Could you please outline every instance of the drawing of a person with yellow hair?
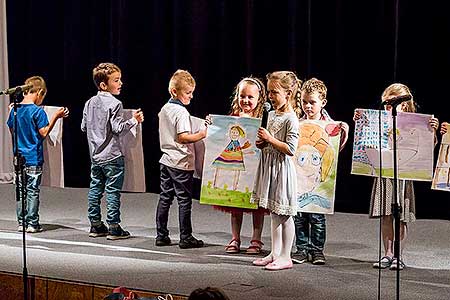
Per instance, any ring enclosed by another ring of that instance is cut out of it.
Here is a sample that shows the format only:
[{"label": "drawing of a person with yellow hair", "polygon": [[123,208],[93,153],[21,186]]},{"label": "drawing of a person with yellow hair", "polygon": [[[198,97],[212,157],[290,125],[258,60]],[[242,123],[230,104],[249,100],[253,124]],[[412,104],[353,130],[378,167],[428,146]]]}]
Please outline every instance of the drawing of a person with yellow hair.
[{"label": "drawing of a person with yellow hair", "polygon": [[216,168],[214,176],[213,186],[216,188],[217,178],[219,175],[219,169],[228,170],[234,172],[233,184],[233,190],[237,190],[237,188],[239,181],[240,171],[245,171],[245,167],[244,160],[243,150],[248,148],[252,145],[248,140],[241,146],[238,138],[245,138],[246,135],[244,129],[239,125],[232,125],[229,130],[228,134],[231,140],[230,142],[217,158],[212,162],[212,167]]},{"label": "drawing of a person with yellow hair", "polygon": [[297,177],[298,191],[298,203],[300,208],[307,206],[305,205],[313,204],[326,209],[331,209],[330,201],[317,193],[316,188],[328,178],[332,169],[335,155],[335,151],[330,143],[329,136],[334,136],[339,134],[339,125],[329,124],[325,129],[316,124],[310,123],[300,124],[299,135],[299,146],[296,152],[296,158],[298,178]]}]

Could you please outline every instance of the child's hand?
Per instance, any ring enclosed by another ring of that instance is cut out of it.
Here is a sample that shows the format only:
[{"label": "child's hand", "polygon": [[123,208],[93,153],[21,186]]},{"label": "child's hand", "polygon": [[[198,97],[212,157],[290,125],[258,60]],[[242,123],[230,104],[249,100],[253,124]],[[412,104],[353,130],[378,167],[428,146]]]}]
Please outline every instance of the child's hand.
[{"label": "child's hand", "polygon": [[133,115],[133,117],[139,122],[137,123],[142,123],[144,120],[144,115],[141,109],[140,108],[136,110],[136,111]]},{"label": "child's hand", "polygon": [[340,139],[340,144],[339,151],[342,151],[345,145],[348,140],[349,125],[345,122],[342,122],[339,124],[341,136]]},{"label": "child's hand", "polygon": [[355,110],[354,112],[353,121],[355,121],[355,122],[360,119],[362,115],[360,111],[359,110]]},{"label": "child's hand", "polygon": [[208,127],[210,125],[212,125],[212,120],[210,115],[207,115],[205,119],[205,126]]},{"label": "child's hand", "polygon": [[264,148],[267,144],[267,142],[260,140],[256,140],[255,142],[255,146],[259,149],[260,149]]},{"label": "child's hand", "polygon": [[438,119],[433,116],[432,116],[429,121],[430,126],[435,130],[437,130],[439,126],[439,123]]},{"label": "child's hand", "polygon": [[57,119],[61,118],[65,118],[68,117],[69,113],[69,111],[67,107],[60,107],[55,113],[55,115]]},{"label": "child's hand", "polygon": [[268,142],[272,136],[265,128],[261,127],[258,129],[257,136],[261,141]]},{"label": "child's hand", "polygon": [[440,133],[443,135],[448,132],[448,129],[449,123],[445,122],[444,121],[441,125]]}]

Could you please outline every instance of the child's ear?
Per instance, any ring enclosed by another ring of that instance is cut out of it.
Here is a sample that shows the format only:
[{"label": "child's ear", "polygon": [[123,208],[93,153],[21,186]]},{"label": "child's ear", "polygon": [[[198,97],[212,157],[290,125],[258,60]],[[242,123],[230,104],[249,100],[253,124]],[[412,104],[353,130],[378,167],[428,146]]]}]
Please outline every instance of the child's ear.
[{"label": "child's ear", "polygon": [[99,86],[102,91],[107,90],[107,86],[106,83],[102,82],[101,82]]},{"label": "child's ear", "polygon": [[327,103],[327,99],[323,99],[322,102],[322,107],[324,107]]},{"label": "child's ear", "polygon": [[171,95],[172,95],[176,97],[177,96],[177,92],[176,88],[172,88],[171,91]]}]

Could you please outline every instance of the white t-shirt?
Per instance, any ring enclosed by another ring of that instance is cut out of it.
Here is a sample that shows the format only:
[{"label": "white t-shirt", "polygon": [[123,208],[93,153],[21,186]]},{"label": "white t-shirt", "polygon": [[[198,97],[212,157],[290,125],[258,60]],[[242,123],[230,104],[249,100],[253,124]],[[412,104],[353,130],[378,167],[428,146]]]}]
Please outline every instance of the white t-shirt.
[{"label": "white t-shirt", "polygon": [[190,171],[195,169],[193,144],[182,144],[177,142],[178,134],[185,132],[191,133],[191,129],[190,114],[184,106],[173,103],[166,103],[162,108],[158,115],[159,117],[159,126],[160,148],[163,153],[159,162],[167,166],[183,170],[188,170]]}]

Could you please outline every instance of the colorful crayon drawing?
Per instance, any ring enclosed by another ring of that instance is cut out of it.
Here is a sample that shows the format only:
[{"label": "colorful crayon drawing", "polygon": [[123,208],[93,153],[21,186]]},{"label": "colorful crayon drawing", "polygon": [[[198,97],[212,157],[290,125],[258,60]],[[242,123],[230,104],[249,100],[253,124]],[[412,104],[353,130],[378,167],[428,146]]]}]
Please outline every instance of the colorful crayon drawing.
[{"label": "colorful crayon drawing", "polygon": [[256,204],[250,203],[250,198],[253,188],[256,170],[259,160],[259,155],[260,151],[256,148],[255,143],[257,136],[257,131],[260,126],[261,119],[227,116],[211,115],[211,119],[212,125],[208,125],[207,135],[205,142],[205,149],[200,203],[205,204],[246,208],[257,208]]},{"label": "colorful crayon drawing", "polygon": [[[379,120],[381,114],[381,144],[382,176],[388,178],[393,178],[393,139],[392,120],[391,113],[387,111],[383,111],[362,109],[356,109],[361,113],[361,118],[356,121],[354,138],[352,164],[352,174],[372,176],[374,177],[379,176],[380,169],[379,134]],[[399,112],[397,119],[397,141],[398,173],[399,179],[404,179],[420,181],[432,181],[433,165],[434,132],[429,123],[431,115],[413,113]]]},{"label": "colorful crayon drawing", "polygon": [[446,191],[450,191],[450,133],[447,133],[442,136],[442,140],[440,148],[439,155],[434,175],[432,183],[432,189]]},{"label": "colorful crayon drawing", "polygon": [[297,175],[298,201],[299,212],[330,214],[334,214],[334,207],[336,176],[336,171],[339,151],[340,135],[340,127],[339,122],[305,120],[300,122],[299,133],[299,143],[295,154],[295,158]]}]

